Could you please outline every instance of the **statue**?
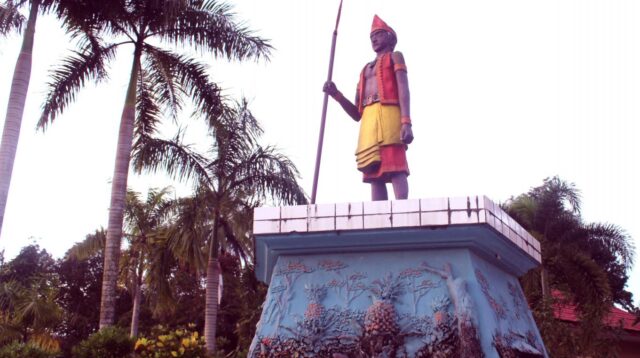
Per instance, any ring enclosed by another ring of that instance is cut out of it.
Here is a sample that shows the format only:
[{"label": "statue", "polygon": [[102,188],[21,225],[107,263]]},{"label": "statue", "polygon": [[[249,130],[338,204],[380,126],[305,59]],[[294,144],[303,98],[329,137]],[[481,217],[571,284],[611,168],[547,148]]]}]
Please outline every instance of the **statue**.
[{"label": "statue", "polygon": [[372,47],[376,54],[376,59],[365,65],[361,73],[354,104],[344,97],[332,81],[327,81],[322,90],[338,102],[348,115],[356,121],[360,121],[360,129],[356,154],[357,167],[363,174],[363,181],[371,184],[372,200],[388,200],[386,183],[392,183],[395,199],[408,199],[408,184],[407,179],[409,172],[406,156],[407,145],[413,141],[410,114],[410,99],[406,66],[402,53],[394,50],[397,40],[396,32],[375,14],[373,21],[370,36]]}]

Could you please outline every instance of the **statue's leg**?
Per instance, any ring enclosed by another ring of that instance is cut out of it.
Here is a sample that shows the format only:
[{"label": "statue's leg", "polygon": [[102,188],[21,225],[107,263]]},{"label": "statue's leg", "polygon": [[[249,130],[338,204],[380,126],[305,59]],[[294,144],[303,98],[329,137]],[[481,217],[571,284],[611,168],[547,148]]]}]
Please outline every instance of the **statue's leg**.
[{"label": "statue's leg", "polygon": [[408,199],[408,190],[409,192],[407,177],[407,173],[396,173],[391,178],[395,196],[396,200]]},{"label": "statue's leg", "polygon": [[388,200],[388,196],[385,182],[383,181],[372,181],[371,184],[371,189],[372,199],[373,201],[377,201]]}]

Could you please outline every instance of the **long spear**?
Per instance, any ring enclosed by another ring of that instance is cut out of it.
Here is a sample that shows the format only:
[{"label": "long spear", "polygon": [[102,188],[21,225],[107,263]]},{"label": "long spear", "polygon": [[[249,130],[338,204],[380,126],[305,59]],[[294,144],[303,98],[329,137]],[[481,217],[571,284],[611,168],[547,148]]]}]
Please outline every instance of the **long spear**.
[{"label": "long spear", "polygon": [[[312,191],[311,204],[315,204],[316,200],[317,188],[322,153],[324,132],[325,126],[328,103],[328,94],[324,93],[323,107],[322,111],[321,124],[320,128],[316,159]],[[331,49],[327,81],[331,81],[332,77],[334,61],[338,27],[340,19],[343,0],[341,0],[338,11],[335,28],[333,32]]]}]

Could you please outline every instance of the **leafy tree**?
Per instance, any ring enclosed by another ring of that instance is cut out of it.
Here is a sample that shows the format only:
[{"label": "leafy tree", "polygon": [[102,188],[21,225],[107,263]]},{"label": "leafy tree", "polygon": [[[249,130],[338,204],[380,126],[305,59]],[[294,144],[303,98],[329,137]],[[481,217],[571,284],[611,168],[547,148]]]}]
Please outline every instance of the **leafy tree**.
[{"label": "leafy tree", "polygon": [[178,201],[178,214],[169,243],[176,256],[183,262],[193,264],[200,269],[206,267],[206,285],[205,338],[209,352],[215,352],[216,323],[218,311],[219,253],[223,250],[240,255],[243,260],[249,260],[247,243],[251,227],[252,209],[267,198],[286,203],[306,203],[304,192],[297,182],[298,173],[293,163],[273,147],[262,147],[258,143],[262,130],[257,121],[248,108],[247,103],[243,101],[225,110],[216,122],[211,133],[213,141],[209,156],[200,154],[176,140],[150,140],[136,150],[134,166],[140,170],[145,168],[152,171],[161,169],[182,179],[194,178],[196,187],[194,196]]},{"label": "leafy tree", "polygon": [[[106,233],[105,229],[100,229],[87,236],[84,241],[77,243],[67,251],[65,257],[57,262],[57,270],[60,283],[57,302],[65,311],[65,316],[57,331],[61,339],[61,348],[65,356],[70,356],[72,348],[98,330],[99,306],[95,304],[87,304],[87,302],[99,302],[103,270],[103,250]],[[122,285],[118,285],[116,289],[116,315],[118,326],[125,327],[129,325],[132,306],[132,297]]]},{"label": "leafy tree", "polygon": [[[542,250],[542,266],[528,273],[522,279],[524,289],[550,353],[555,357],[573,357],[577,355],[605,356],[612,351],[607,334],[598,334],[606,331],[602,320],[615,302],[633,311],[632,294],[624,289],[633,263],[633,246],[630,239],[622,229],[612,224],[584,223],[580,215],[580,194],[574,185],[555,177],[546,179],[543,185],[532,189],[527,193],[511,199],[505,206],[510,215],[540,241]],[[577,305],[581,322],[579,330],[571,330],[555,320],[553,313],[554,301],[565,299]],[[550,292],[561,292],[554,295]]]},{"label": "leafy tree", "polygon": [[[126,195],[129,164],[135,137],[136,146],[155,133],[164,108],[175,120],[186,96],[196,104],[196,111],[212,114],[212,121],[221,110],[218,87],[207,80],[206,67],[187,57],[162,48],[158,44],[167,43],[172,45],[187,46],[231,59],[242,60],[267,56],[271,48],[268,43],[234,22],[229,6],[214,1],[194,0],[118,0],[106,2],[99,0],[67,0],[75,5],[63,9],[62,14],[69,18],[68,26],[88,39],[84,50],[64,60],[62,65],[53,72],[53,78],[39,125],[43,129],[60,114],[75,97],[77,91],[90,81],[99,82],[107,78],[107,64],[116,56],[116,50],[122,46],[133,46],[133,52],[130,77],[121,118],[112,186],[112,191],[105,249],[105,266],[101,304],[100,328],[114,323],[115,288],[117,279]],[[114,42],[104,43],[99,36],[109,36],[115,38]],[[80,21],[74,15],[92,13]]]},{"label": "leafy tree", "polygon": [[[66,356],[70,356],[71,348],[98,330],[99,308],[96,304],[86,304],[90,302],[98,302],[100,298],[103,258],[100,251],[83,259],[78,259],[78,253],[69,250],[63,259],[58,260],[56,269],[59,279],[59,288],[56,302],[66,312],[57,330],[61,340],[61,348]],[[103,241],[107,233],[103,230],[98,230],[93,234],[87,235],[89,239],[85,241],[91,242],[94,238]],[[125,295],[122,291],[119,296],[119,300],[123,300]],[[74,245],[75,250],[79,248]]]},{"label": "leafy tree", "polygon": [[0,267],[0,343],[6,344],[15,341],[37,346],[41,349],[51,353],[59,351],[59,342],[54,336],[54,330],[60,321],[62,315],[62,311],[55,302],[57,291],[57,278],[53,270],[53,258],[44,250],[40,250],[37,245],[31,245],[22,249],[19,255],[12,260]]},{"label": "leafy tree", "polygon": [[52,278],[55,268],[55,261],[47,251],[34,244],[22,248],[19,254],[14,258],[0,267],[0,282],[14,281],[20,285],[27,288],[34,279]]}]

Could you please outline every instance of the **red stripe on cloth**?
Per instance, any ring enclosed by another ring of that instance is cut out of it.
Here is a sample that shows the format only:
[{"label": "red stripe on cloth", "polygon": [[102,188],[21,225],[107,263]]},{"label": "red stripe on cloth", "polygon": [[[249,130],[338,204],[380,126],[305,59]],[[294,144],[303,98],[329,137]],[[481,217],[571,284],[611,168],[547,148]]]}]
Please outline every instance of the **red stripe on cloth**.
[{"label": "red stripe on cloth", "polygon": [[396,145],[380,146],[380,153],[381,163],[377,170],[377,171],[369,173],[363,173],[363,181],[365,182],[378,181],[391,182],[391,178],[393,174],[401,172],[409,175],[409,169],[406,157],[405,144],[400,145]]}]

